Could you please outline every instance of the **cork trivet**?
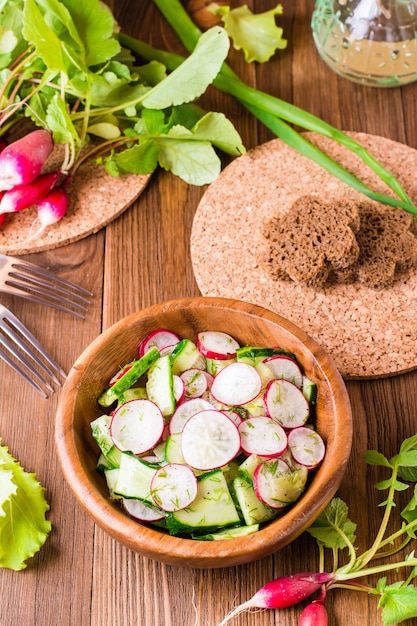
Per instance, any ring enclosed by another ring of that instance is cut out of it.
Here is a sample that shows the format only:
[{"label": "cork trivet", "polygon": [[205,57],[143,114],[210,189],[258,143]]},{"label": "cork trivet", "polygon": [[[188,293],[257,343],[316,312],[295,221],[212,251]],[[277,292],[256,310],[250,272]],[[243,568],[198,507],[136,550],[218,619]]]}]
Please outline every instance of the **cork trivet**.
[{"label": "cork trivet", "polygon": [[[277,139],[260,146],[232,162],[206,191],[196,211],[191,236],[191,255],[196,280],[203,295],[227,297],[250,301],[275,311],[300,326],[321,344],[333,358],[342,375],[347,378],[368,378],[389,376],[417,368],[417,269],[412,270],[400,276],[391,287],[378,291],[357,283],[347,285],[337,284],[319,289],[305,287],[291,281],[275,280],[270,275],[266,261],[269,243],[263,234],[264,226],[275,215],[283,215],[299,196],[316,193],[320,198],[361,200],[365,197]],[[349,132],[352,136],[382,163],[401,183],[416,203],[417,199],[417,151],[397,142],[369,134]],[[312,133],[303,134],[374,190],[391,195],[388,189],[360,159],[333,141]]]},{"label": "cork trivet", "polygon": [[0,254],[20,255],[53,249],[74,242],[98,231],[116,218],[134,202],[145,188],[151,176],[128,175],[113,177],[108,174],[102,166],[90,163],[84,167],[79,169],[72,182],[68,185],[69,203],[67,214],[57,223],[51,226],[39,237],[29,242],[27,241],[33,223],[36,218],[36,208],[30,208],[15,214],[6,214],[4,223],[0,230]]}]

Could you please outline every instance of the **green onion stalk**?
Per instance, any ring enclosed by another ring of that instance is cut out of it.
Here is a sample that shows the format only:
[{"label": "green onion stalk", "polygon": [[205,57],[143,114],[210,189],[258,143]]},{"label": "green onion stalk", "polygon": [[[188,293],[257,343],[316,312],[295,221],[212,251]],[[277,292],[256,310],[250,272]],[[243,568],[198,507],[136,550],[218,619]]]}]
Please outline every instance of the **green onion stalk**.
[{"label": "green onion stalk", "polygon": [[[298,107],[271,95],[251,87],[244,83],[225,62],[221,70],[212,84],[223,92],[233,96],[269,129],[286,144],[318,164],[348,185],[372,199],[382,203],[401,208],[417,216],[417,207],[396,178],[360,144],[348,135],[322,120],[318,117]],[[374,191],[295,130],[291,125],[322,135],[335,141],[355,154],[398,196],[392,197]],[[153,0],[165,18],[177,34],[188,52],[193,51],[202,33],[192,20],[179,0]],[[129,48],[147,61],[158,60],[172,71],[186,59],[181,55],[158,49],[122,33],[119,36],[121,44]]]}]

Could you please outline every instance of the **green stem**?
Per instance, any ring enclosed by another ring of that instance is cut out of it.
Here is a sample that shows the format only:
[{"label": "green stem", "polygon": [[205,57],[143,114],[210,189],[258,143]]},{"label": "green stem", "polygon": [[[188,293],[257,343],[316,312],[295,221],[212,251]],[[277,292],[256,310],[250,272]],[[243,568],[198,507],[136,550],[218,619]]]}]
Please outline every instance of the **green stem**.
[{"label": "green stem", "polygon": [[338,582],[352,580],[358,578],[370,576],[376,574],[384,573],[388,571],[395,570],[405,567],[417,567],[417,558],[413,558],[406,561],[399,562],[387,564],[380,566],[372,567],[360,570],[361,571],[352,571],[346,572],[340,571],[335,574],[335,580]]},{"label": "green stem", "polygon": [[[237,76],[225,63],[213,84],[225,93],[229,93],[241,101],[244,106],[253,105],[269,114],[282,118],[288,122],[310,131],[316,132],[336,141],[360,157],[398,196],[406,205],[399,205],[417,215],[417,208],[397,180],[362,146],[352,138],[315,116],[306,111],[263,92],[250,87],[241,81]],[[202,32],[196,26],[179,0],[153,0],[159,9],[181,40],[188,52],[193,50]]]}]

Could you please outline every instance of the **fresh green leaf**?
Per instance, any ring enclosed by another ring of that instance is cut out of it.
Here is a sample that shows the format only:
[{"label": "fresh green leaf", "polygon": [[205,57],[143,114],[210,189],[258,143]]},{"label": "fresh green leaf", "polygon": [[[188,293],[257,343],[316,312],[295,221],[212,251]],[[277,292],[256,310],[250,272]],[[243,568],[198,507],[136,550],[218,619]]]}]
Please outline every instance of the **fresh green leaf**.
[{"label": "fresh green leaf", "polygon": [[416,529],[412,529],[409,533],[414,539],[415,535],[415,531],[417,528],[417,487],[415,484],[413,496],[401,512],[401,516],[409,523],[416,522]]},{"label": "fresh green leaf", "polygon": [[34,474],[27,473],[9,453],[7,448],[0,445],[0,567],[18,570],[26,568],[26,560],[34,555],[44,544],[51,529],[51,523],[45,519],[45,514],[50,509],[44,494],[45,490],[36,479]]},{"label": "fresh green leaf", "polygon": [[417,467],[417,450],[410,450],[405,452],[401,452],[396,458],[396,464],[402,467]]},{"label": "fresh green leaf", "polygon": [[215,146],[225,152],[234,156],[239,156],[246,152],[245,148],[242,143],[239,135],[230,121],[221,113],[209,112],[197,122],[193,129],[194,136],[200,139],[208,140]]},{"label": "fresh green leaf", "polygon": [[46,111],[46,123],[48,128],[53,132],[54,140],[57,143],[63,144],[68,143],[73,144],[74,141],[78,141],[79,137],[64,103],[59,94],[55,94]]},{"label": "fresh green leaf", "polygon": [[324,545],[324,547],[333,549],[338,548],[342,549],[347,546],[344,535],[353,545],[356,539],[355,535],[356,525],[348,517],[348,507],[345,502],[339,498],[333,498],[324,510],[308,529],[308,531],[313,537]]},{"label": "fresh green leaf", "polygon": [[389,460],[381,453],[375,450],[367,450],[364,456],[364,460],[370,465],[374,465],[386,467],[391,468],[393,467]]},{"label": "fresh green leaf", "polygon": [[157,143],[152,140],[147,140],[142,143],[114,154],[104,159],[103,163],[106,170],[113,176],[123,174],[131,173],[141,175],[149,174],[155,170],[158,164],[159,152],[159,147]]},{"label": "fresh green leaf", "polygon": [[192,54],[175,70],[149,91],[141,102],[146,108],[165,109],[171,106],[179,105],[196,99],[203,94],[219,72],[229,50],[229,40],[226,31],[219,27],[213,27],[203,34]]},{"label": "fresh green leaf", "polygon": [[259,14],[255,14],[245,5],[236,8],[231,10],[226,6],[221,6],[212,12],[219,14],[223,21],[225,29],[233,41],[234,48],[238,50],[243,50],[246,62],[250,62],[257,61],[261,63],[268,61],[273,55],[277,49],[285,49],[287,45],[287,41],[282,37],[283,33],[283,29],[277,26],[275,20],[275,16],[283,14],[283,9],[281,4],[277,4],[275,8]]},{"label": "fresh green leaf", "polygon": [[399,582],[392,585],[386,586],[378,604],[378,608],[383,608],[382,615],[383,621],[385,626],[390,626],[417,616],[417,589],[414,585],[400,586]]},{"label": "fresh green leaf", "polygon": [[209,141],[197,141],[192,136],[188,141],[185,132],[186,129],[179,131],[177,127],[173,127],[166,136],[159,136],[158,143],[160,147],[159,165],[165,169],[172,172],[188,183],[194,185],[204,185],[213,182],[219,174],[221,169],[221,165],[220,160]]},{"label": "fresh green leaf", "polygon": [[401,453],[406,452],[410,450],[417,450],[417,434],[415,435],[410,437],[404,440],[401,445],[400,448],[399,452]]}]

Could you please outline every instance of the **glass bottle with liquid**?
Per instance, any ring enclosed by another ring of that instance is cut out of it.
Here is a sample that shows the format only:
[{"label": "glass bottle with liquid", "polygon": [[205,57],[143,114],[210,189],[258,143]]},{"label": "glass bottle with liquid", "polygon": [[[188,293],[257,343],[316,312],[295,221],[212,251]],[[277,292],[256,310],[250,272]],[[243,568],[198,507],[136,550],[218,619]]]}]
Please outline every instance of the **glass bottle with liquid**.
[{"label": "glass bottle with liquid", "polygon": [[417,80],[417,0],[316,0],[311,22],[314,41],[322,59],[340,75],[358,83],[370,86],[389,87],[407,84]]}]

